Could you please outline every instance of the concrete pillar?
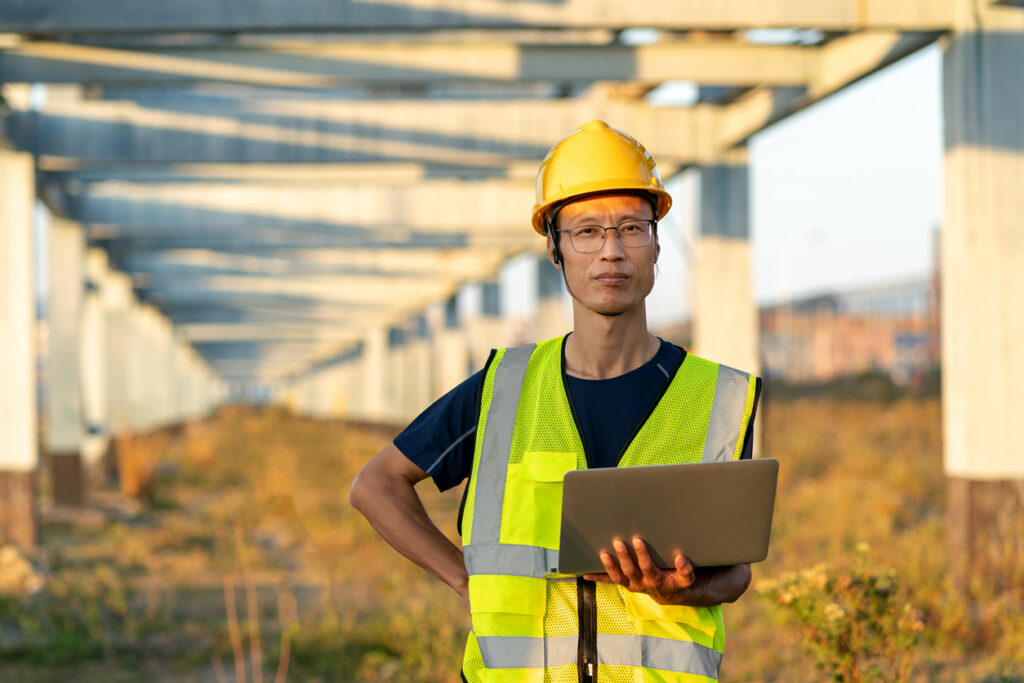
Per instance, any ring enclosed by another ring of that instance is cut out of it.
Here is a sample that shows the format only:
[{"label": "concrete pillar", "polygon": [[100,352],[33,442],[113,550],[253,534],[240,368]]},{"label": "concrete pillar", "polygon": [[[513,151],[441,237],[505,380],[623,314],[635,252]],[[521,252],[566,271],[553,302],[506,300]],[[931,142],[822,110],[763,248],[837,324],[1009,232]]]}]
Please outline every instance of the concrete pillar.
[{"label": "concrete pillar", "polygon": [[537,308],[535,317],[533,338],[538,341],[564,335],[573,329],[571,309],[568,303],[569,299],[560,271],[544,255],[537,258],[536,265],[537,295]]},{"label": "concrete pillar", "polygon": [[457,295],[453,295],[444,303],[440,324],[433,337],[434,362],[436,370],[432,396],[435,400],[467,378],[471,373],[468,340],[458,315]]},{"label": "concrete pillar", "polygon": [[745,148],[731,152],[717,164],[702,167],[698,217],[700,232],[699,261],[695,266],[694,337],[694,351],[704,357],[747,372],[758,373],[759,367],[757,314],[752,285],[752,260],[749,239],[749,171]]},{"label": "concrete pillar", "polygon": [[131,378],[131,394],[133,398],[133,423],[134,431],[148,431],[161,426],[162,400],[165,392],[162,383],[165,379],[163,373],[166,361],[162,350],[159,314],[153,307],[136,303],[134,310],[133,364]]},{"label": "concrete pillar", "polygon": [[1024,465],[1016,423],[1024,397],[1024,236],[1024,128],[1020,114],[1024,109],[1024,11],[992,8],[976,12],[965,2],[961,8],[961,27],[945,49],[943,83],[945,115],[944,203],[945,213],[942,235],[942,386],[945,470],[947,474],[950,556],[959,560],[954,568],[962,578],[970,567],[1009,568],[1024,559]]},{"label": "concrete pillar", "polygon": [[431,390],[434,380],[434,368],[432,360],[431,332],[426,315],[415,316],[411,323],[407,340],[406,369],[406,386],[403,423],[414,418],[432,402]]},{"label": "concrete pillar", "polygon": [[374,422],[384,422],[388,414],[387,397],[387,384],[389,380],[388,355],[388,330],[384,328],[371,329],[364,337],[361,360],[362,367],[360,392],[362,396],[362,419]]},{"label": "concrete pillar", "polygon": [[0,544],[14,543],[23,547],[33,547],[37,539],[37,529],[34,475],[38,462],[36,412],[36,368],[34,311],[33,242],[34,169],[31,155],[0,150],[0,345],[0,372],[4,385],[0,395]]},{"label": "concrete pillar", "polygon": [[106,252],[93,247],[86,255],[86,283],[82,307],[80,357],[79,363],[81,384],[82,418],[84,429],[81,452],[83,468],[86,474],[87,488],[104,483],[105,478],[102,469],[102,458],[109,445],[109,407],[107,379],[107,371],[104,367],[108,334],[102,292],[109,276],[109,271]]},{"label": "concrete pillar", "polygon": [[485,281],[480,283],[480,306],[478,311],[469,317],[466,322],[472,371],[475,372],[483,368],[492,349],[505,346],[507,336],[505,319],[501,315],[501,299],[500,283],[496,281]]},{"label": "concrete pillar", "polygon": [[107,274],[100,291],[105,314],[107,341],[103,363],[108,394],[108,424],[111,437],[131,430],[131,402],[129,376],[132,363],[132,292],[130,282],[125,274],[110,270]]},{"label": "concrete pillar", "polygon": [[158,410],[157,426],[164,427],[178,425],[181,421],[181,415],[176,406],[177,400],[175,391],[176,381],[177,358],[174,329],[170,321],[158,311],[154,310],[156,316],[154,325],[156,334],[156,382],[154,386],[154,396]]},{"label": "concrete pillar", "polygon": [[50,285],[48,305],[48,344],[45,398],[45,430],[44,437],[52,487],[53,502],[57,505],[82,506],[85,488],[81,452],[83,438],[80,371],[80,351],[82,304],[85,276],[84,235],[80,225],[54,217],[50,222],[49,259],[50,269]]}]

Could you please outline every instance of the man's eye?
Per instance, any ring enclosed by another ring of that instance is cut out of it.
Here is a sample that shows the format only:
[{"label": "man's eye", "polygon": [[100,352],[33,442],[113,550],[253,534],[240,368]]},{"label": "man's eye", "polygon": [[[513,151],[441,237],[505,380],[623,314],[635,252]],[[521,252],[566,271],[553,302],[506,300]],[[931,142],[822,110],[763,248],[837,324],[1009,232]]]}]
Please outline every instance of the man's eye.
[{"label": "man's eye", "polygon": [[595,228],[588,226],[584,226],[576,229],[574,233],[575,236],[590,236],[596,233]]},{"label": "man's eye", "polygon": [[631,233],[640,232],[644,230],[644,225],[637,223],[626,223],[619,227],[620,232],[625,233]]}]

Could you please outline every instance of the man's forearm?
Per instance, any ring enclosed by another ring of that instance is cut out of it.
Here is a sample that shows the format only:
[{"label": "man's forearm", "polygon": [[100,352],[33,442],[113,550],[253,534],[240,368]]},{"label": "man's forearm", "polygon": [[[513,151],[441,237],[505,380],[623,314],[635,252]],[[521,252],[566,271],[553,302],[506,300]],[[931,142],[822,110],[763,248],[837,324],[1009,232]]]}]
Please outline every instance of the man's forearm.
[{"label": "man's forearm", "polygon": [[397,551],[454,589],[468,605],[466,572],[461,549],[454,545],[431,521],[418,496],[412,483],[372,471],[363,471],[353,484],[350,499],[353,506],[363,514],[382,538]]},{"label": "man's forearm", "polygon": [[736,600],[746,591],[751,579],[750,566],[745,564],[726,567],[700,568],[695,569],[696,577],[694,583],[685,590],[686,595],[680,604],[684,604],[696,607],[707,607],[724,603],[730,603]]}]

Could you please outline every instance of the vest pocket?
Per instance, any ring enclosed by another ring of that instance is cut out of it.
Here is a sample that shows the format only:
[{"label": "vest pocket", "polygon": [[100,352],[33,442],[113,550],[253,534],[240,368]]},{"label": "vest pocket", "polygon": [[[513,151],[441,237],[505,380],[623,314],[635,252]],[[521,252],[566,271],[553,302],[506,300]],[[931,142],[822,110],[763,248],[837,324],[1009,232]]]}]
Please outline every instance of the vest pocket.
[{"label": "vest pocket", "polygon": [[530,545],[553,549],[558,548],[562,499],[562,481],[565,473],[576,468],[578,454],[570,452],[526,451],[521,463],[510,464],[508,469],[505,500],[502,515],[501,539],[503,543]]},{"label": "vest pocket", "polygon": [[544,617],[546,606],[546,581],[540,578],[493,575],[471,575],[469,579],[470,606],[475,640],[484,663],[484,668],[480,673],[480,680],[486,683],[503,683],[507,681],[543,683],[543,661],[535,661],[537,651],[543,659]]},{"label": "vest pocket", "polygon": [[631,592],[625,589],[620,589],[627,614],[637,625],[637,629],[640,634],[649,636],[694,642],[709,648],[714,648],[720,625],[715,613],[716,608],[696,607],[681,605],[662,605],[646,594]]},{"label": "vest pocket", "polygon": [[540,578],[493,575],[471,575],[469,579],[469,594],[474,633],[480,638],[497,635],[539,638],[544,637],[543,622],[546,605],[546,581]]}]

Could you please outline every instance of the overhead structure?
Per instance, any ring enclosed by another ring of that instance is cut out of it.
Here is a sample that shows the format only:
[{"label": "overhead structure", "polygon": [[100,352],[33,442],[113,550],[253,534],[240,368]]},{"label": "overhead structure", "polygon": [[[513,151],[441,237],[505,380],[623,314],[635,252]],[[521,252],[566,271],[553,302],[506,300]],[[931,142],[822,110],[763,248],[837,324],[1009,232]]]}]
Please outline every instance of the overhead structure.
[{"label": "overhead structure", "polygon": [[[0,75],[6,99],[0,134],[36,159],[42,197],[53,212],[82,225],[87,242],[108,252],[111,266],[130,275],[137,295],[163,312],[214,367],[238,384],[271,386],[359,347],[369,330],[403,324],[468,283],[493,278],[507,257],[543,246],[525,230],[538,160],[553,143],[584,121],[599,117],[645,141],[667,176],[691,166],[717,167],[762,128],[933,41],[953,24],[950,8],[906,2],[760,3],[741,12],[712,3],[660,1],[637,6],[572,2],[321,3],[267,0],[212,9],[204,4],[142,2],[115,16],[96,3],[0,3]],[[665,83],[690,83],[691,98],[656,107],[648,96]]]},{"label": "overhead structure", "polygon": [[[1024,270],[1002,260],[1018,253],[1021,212],[1009,209],[1021,186],[1019,109],[1010,98],[1021,82],[1021,0],[818,0],[591,2],[587,0],[355,0],[231,0],[224,2],[138,0],[116,12],[99,0],[0,2],[0,144],[34,161],[35,193],[66,226],[78,225],[92,260],[101,249],[112,281],[129,283],[131,299],[169,324],[144,323],[199,353],[203,364],[243,393],[280,396],[321,416],[346,411],[374,421],[403,420],[422,399],[471,370],[480,351],[465,338],[481,321],[460,318],[455,303],[484,282],[487,318],[501,299],[496,278],[503,263],[525,250],[542,256],[543,242],[528,230],[534,172],[546,149],[577,126],[598,117],[645,142],[667,177],[688,168],[704,169],[696,312],[697,349],[741,366],[756,363],[757,335],[750,272],[747,140],[758,131],[941,38],[947,43],[947,199],[952,229],[946,247],[992,245],[982,253],[967,247],[944,266],[947,302],[946,362],[957,366],[949,377],[948,467],[959,477],[1024,477],[1003,461],[975,455],[1005,442],[984,440],[1009,423],[968,397],[974,389],[998,403],[1021,384],[994,376],[975,386],[978,358],[1014,352],[992,340],[1012,337],[1020,317],[992,308],[998,330],[972,326],[964,301],[976,292],[1018,291],[1001,285]],[[540,271],[537,325],[519,329],[487,323],[507,334],[553,333],[560,325],[557,283]],[[22,191],[25,174],[7,175],[4,192]],[[80,303],[94,327],[96,296]],[[967,189],[982,176],[992,197]],[[374,384],[385,374],[417,385]],[[3,249],[25,248],[5,231]],[[53,404],[62,411],[95,412],[94,408]],[[430,357],[433,374],[410,369]],[[427,338],[446,349],[425,350]]]}]

